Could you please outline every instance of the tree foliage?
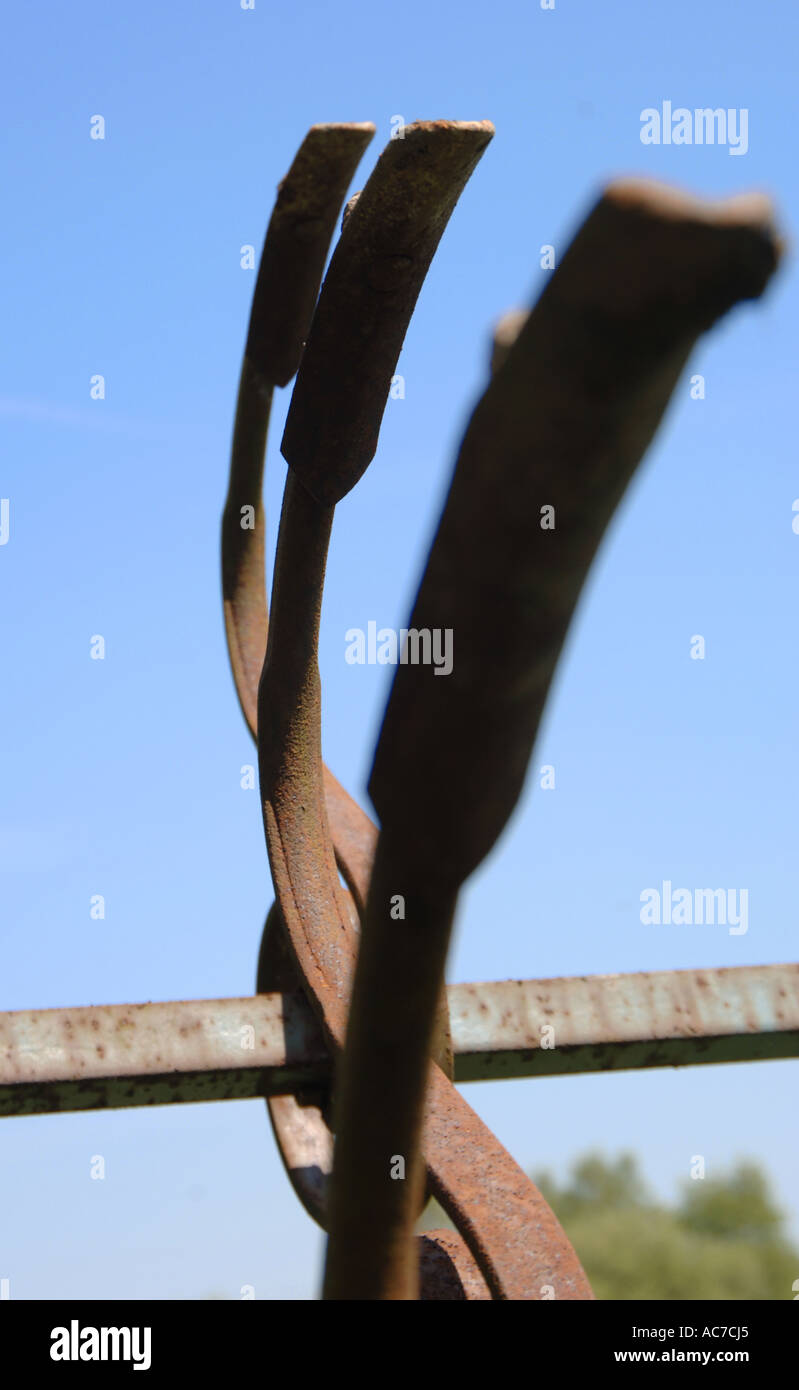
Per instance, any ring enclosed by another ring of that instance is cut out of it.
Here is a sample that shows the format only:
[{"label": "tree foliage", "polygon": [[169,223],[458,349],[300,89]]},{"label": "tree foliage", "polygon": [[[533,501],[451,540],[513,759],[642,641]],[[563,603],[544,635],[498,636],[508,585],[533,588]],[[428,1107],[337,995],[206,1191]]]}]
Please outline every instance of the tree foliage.
[{"label": "tree foliage", "polygon": [[[546,1170],[533,1178],[569,1235],[598,1299],[774,1300],[795,1298],[794,1281],[799,1280],[799,1253],[785,1237],[783,1215],[775,1204],[766,1174],[753,1162],[741,1161],[727,1173],[684,1181],[674,1206],[660,1204],[651,1196],[634,1155],[625,1152],[612,1159],[594,1151],[578,1158],[561,1184]],[[436,1202],[430,1202],[419,1229],[452,1225]]]},{"label": "tree foliage", "polygon": [[752,1162],[740,1162],[728,1173],[684,1182],[674,1207],[657,1204],[648,1193],[633,1154],[625,1153],[612,1160],[594,1152],[579,1159],[561,1187],[546,1171],[534,1178],[575,1246],[598,1299],[719,1299],[773,1300],[794,1298],[793,1282],[799,1278],[799,1254],[784,1236],[783,1216],[774,1203],[766,1174]]}]

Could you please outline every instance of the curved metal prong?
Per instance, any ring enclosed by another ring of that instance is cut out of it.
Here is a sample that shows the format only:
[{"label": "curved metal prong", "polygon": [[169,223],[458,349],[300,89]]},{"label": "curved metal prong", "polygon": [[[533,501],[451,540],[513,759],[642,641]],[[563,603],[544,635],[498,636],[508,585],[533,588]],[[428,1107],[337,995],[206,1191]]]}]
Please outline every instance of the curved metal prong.
[{"label": "curved metal prong", "polygon": [[[379,739],[369,789],[382,823],[354,984],[345,1055],[338,1079],[336,1156],[332,1187],[326,1287],[340,1297],[413,1297],[417,1276],[412,1240],[432,1024],[459,887],[491,849],[516,804],[558,657],[583,583],[603,533],[656,428],[696,337],[737,301],[760,295],[779,258],[768,200],[755,195],[712,205],[646,181],[625,180],[610,187],[588,217],[474,411],[461,446],[451,487],[409,624],[415,632],[454,634],[454,665],[442,679],[429,663],[398,665]],[[542,1265],[517,1266],[518,1215],[533,1199],[510,1182],[505,1220],[497,1203],[494,1253],[479,1250],[466,1227],[461,1229],[497,1296],[533,1296]],[[392,1151],[404,1156],[406,1181],[389,1182],[385,1159]],[[438,1152],[429,1135],[438,1107],[427,1102],[426,1157],[432,1169]],[[388,907],[397,893],[405,900],[404,921],[394,921]],[[567,1283],[581,1287],[580,1266],[568,1272]],[[362,1210],[370,1212],[370,1239],[365,1239]],[[433,1069],[431,1095],[443,1097]]]}]

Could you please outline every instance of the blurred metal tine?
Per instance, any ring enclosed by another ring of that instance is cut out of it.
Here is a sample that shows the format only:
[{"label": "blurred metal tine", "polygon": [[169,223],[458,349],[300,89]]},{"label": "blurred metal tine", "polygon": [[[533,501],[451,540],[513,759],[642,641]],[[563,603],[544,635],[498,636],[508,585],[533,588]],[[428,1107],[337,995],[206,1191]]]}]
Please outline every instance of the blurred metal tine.
[{"label": "blurred metal tine", "polygon": [[[478,404],[466,430],[448,497],[409,624],[415,631],[454,633],[454,668],[440,679],[429,664],[397,666],[368,787],[382,823],[353,991],[347,1046],[339,1080],[336,1162],[333,1179],[328,1267],[340,1285],[376,1283],[414,1288],[412,1232],[423,1116],[427,1143],[441,1125],[441,1082],[433,1068],[425,1110],[430,1033],[459,886],[488,853],[516,804],[553,673],[584,579],[608,522],[654,432],[696,337],[737,301],[761,294],[778,260],[769,201],[755,194],[711,204],[644,180],[624,180],[610,186],[588,217]],[[407,1181],[375,1183],[376,1154],[403,1154]],[[359,1233],[362,1202],[368,1190],[373,1236],[367,1247]],[[399,893],[406,903],[403,921],[391,920],[390,903]],[[358,1247],[357,1268],[347,1253]]]}]

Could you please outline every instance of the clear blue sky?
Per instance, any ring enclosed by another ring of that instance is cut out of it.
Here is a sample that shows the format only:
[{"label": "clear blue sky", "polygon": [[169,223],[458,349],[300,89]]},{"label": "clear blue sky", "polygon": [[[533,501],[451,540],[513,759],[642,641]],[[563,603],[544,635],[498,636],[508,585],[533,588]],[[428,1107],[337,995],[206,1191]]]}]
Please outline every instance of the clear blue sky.
[{"label": "clear blue sky", "polygon": [[[604,181],[615,174],[646,173],[713,196],[756,187],[773,193],[789,236],[799,223],[796,163],[798,11],[793,3],[559,0],[549,13],[532,0],[267,4],[244,13],[237,0],[102,5],[45,1],[8,12],[3,59],[2,361],[0,495],[10,499],[10,540],[0,551],[4,660],[0,857],[3,915],[0,1009],[249,994],[263,920],[271,898],[257,792],[240,790],[239,767],[254,760],[224,653],[217,541],[237,379],[255,273],[239,268],[240,246],[261,243],[277,185],[310,123],[372,119],[379,129],[353,185],[360,188],[391,131],[391,118],[491,118],[497,131],[444,235],[399,361],[407,397],[388,403],[377,460],[336,514],[321,640],[326,761],[361,796],[391,670],[344,662],[347,628],[404,623],[461,431],[484,377],[490,325],[501,311],[531,302],[543,285],[539,246],[562,248]],[[476,980],[777,962],[796,958],[796,794],[799,772],[795,647],[799,539],[790,526],[799,483],[795,441],[797,277],[790,253],[765,302],[739,310],[695,352],[690,370],[706,375],[706,400],[690,400],[687,376],[592,571],[533,760],[556,765],[556,790],[529,789],[502,842],[464,894],[449,977]],[[284,1180],[261,1102],[4,1121],[0,1127],[1,1269],[14,1297],[236,1297],[246,1283],[263,1299],[315,1295],[321,1242]],[[700,1153],[713,1174],[744,1153],[765,1162],[797,1234],[795,1062],[470,1086],[468,1097],[524,1166],[560,1169],[587,1146],[634,1148],[664,1198]],[[639,893],[662,883],[749,889],[749,930],[640,925]],[[748,109],[750,149],[642,145],[639,112],[667,99],[675,106]],[[277,399],[267,465],[271,555],[284,471],[278,449],[289,392]],[[106,920],[89,919],[89,897],[106,895]],[[106,401],[88,398],[94,373],[106,376]],[[105,636],[106,660],[89,660],[91,635]],[[706,660],[689,659],[690,638],[705,635]],[[105,116],[106,140],[88,138],[92,115]],[[93,1154],[106,1157],[106,1181],[89,1178]]]}]

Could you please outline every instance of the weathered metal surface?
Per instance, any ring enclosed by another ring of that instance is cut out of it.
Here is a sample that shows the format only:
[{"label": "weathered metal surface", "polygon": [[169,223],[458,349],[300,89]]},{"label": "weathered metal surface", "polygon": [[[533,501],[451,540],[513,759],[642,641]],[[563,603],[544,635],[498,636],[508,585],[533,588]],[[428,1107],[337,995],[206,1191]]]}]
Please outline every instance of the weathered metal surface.
[{"label": "weathered metal surface", "polygon": [[[495,1300],[527,1301],[545,1299],[553,1295],[560,1301],[593,1299],[593,1293],[578,1258],[550,1207],[534,1184],[438,1068],[431,1066],[424,1107],[423,1148],[429,1164],[432,1191],[466,1242]],[[365,1291],[368,1286],[357,1266],[351,1277]],[[366,1250],[359,1251],[367,1268],[375,1268]]]},{"label": "weathered metal surface", "polygon": [[[273,387],[286,385],[297,370],[311,323],[328,248],[346,189],[375,127],[371,125],[317,125],[310,130],[280,187],[265,238],[253,300],[238,393],[228,491],[222,521],[222,585],[226,634],[232,671],[242,711],[253,738],[257,729],[257,690],[267,645],[268,615],[265,580],[265,518],[262,502],[263,472]],[[324,1112],[328,1102],[320,1094],[318,1106],[308,1105],[304,1095],[269,1098],[267,1104],[278,1147],[298,1197],[312,1216],[319,1218],[332,1149],[332,1137]],[[337,861],[363,906],[377,830],[326,767],[323,773]],[[273,932],[269,952],[261,951],[260,991],[278,986],[278,974],[294,989],[300,980]]]},{"label": "weathered metal surface", "polygon": [[[255,290],[239,384],[228,489],[222,520],[221,548],[223,603],[228,651],[237,692],[246,723],[255,739],[257,730],[257,693],[267,645],[268,613],[265,579],[265,519],[262,502],[263,469],[274,386],[284,386],[296,372],[310,325],[326,255],[345,191],[375,127],[365,123],[312,126],[279,190],[277,202],[267,230]],[[325,767],[325,786],[337,860],[359,906],[363,908],[377,833],[370,819]],[[252,524],[243,524],[242,508],[253,508]]]},{"label": "weathered metal surface", "polygon": [[[268,642],[258,701],[259,763],[265,828],[273,880],[295,962],[334,1052],[343,1046],[356,939],[336,874],[331,836],[324,817],[317,641],[326,555],[335,499],[350,488],[370,459],[370,429],[378,427],[390,381],[382,348],[363,358],[363,338],[379,319],[380,333],[398,350],[424,272],[459,192],[488,134],[485,126],[439,122],[425,127],[423,142],[416,141],[412,160],[382,160],[361,197],[351,204],[334,277],[333,309],[313,322],[338,322],[337,332],[326,343],[330,370],[314,378],[304,407],[311,429],[285,448],[290,464],[279,531]],[[352,1191],[344,1201],[359,1209],[360,1243],[341,1261],[330,1244],[325,1280],[325,1297],[409,1297],[417,1296],[419,1271],[409,1231],[400,1264],[378,1256],[364,1263],[361,1244],[384,1248],[388,1235],[376,1206],[390,1181],[387,1151],[357,1195]],[[496,1296],[536,1297],[519,1260],[519,1232],[512,1241],[497,1209],[495,1188],[477,1182],[462,1212],[452,1181],[447,1186],[449,1211],[476,1257],[492,1269]],[[371,288],[376,209],[384,201],[390,223],[401,201],[403,234],[416,249],[398,292],[381,283],[386,312],[366,314],[364,327],[356,313],[364,275]],[[506,1186],[527,1187],[530,1238],[537,1226],[543,1262],[550,1258],[572,1268],[568,1297],[590,1297],[590,1289],[565,1236],[538,1192],[496,1140],[490,1137],[492,1166],[506,1169]],[[347,360],[358,365],[348,403],[352,424],[327,430],[335,446],[325,454],[325,484],[320,486],[314,422],[323,417],[328,381]],[[435,1191],[437,1165],[452,1169],[457,1148],[434,1126],[428,1177]],[[458,1109],[463,1141],[471,1126],[478,1137],[481,1124],[438,1071],[450,1108]],[[443,981],[437,979],[423,1041],[428,1056],[434,1044],[435,1018],[443,1013]],[[423,1171],[416,1155],[407,1187],[409,1207],[416,1213],[423,1196]],[[467,1145],[457,1150],[464,1183],[467,1179]],[[310,469],[313,497],[296,474]],[[380,1104],[390,1107],[396,1096],[389,1088]],[[391,182],[401,170],[401,200]],[[346,246],[350,248],[356,275],[348,269]],[[371,1211],[377,1220],[364,1222],[363,1209]]]},{"label": "weathered metal surface", "polygon": [[487,1301],[491,1299],[491,1293],[464,1241],[454,1231],[442,1230],[427,1230],[416,1242],[419,1253],[420,1301]]},{"label": "weathered metal surface", "polygon": [[[332,1170],[334,1140],[330,1122],[332,1075],[328,1075],[320,1085],[298,1087],[290,1094],[270,1097],[268,1104],[270,1119],[286,1173],[298,1198],[311,1218],[324,1227],[328,1180]],[[277,990],[301,995],[307,1009],[311,1010],[302,990],[302,983],[290,950],[284,922],[278,905],[274,904],[267,917],[260,947],[257,971],[256,988],[259,995]]]},{"label": "weathered metal surface", "polygon": [[[290,1088],[301,1098],[291,1119],[299,1127],[330,1082],[331,1059],[316,1017],[300,990],[242,999],[187,1001],[0,1013],[0,1116],[273,1096],[279,1102],[294,1100]],[[457,1082],[779,1059],[799,1056],[799,963],[732,968],[450,985],[447,989]],[[329,1155],[306,1125],[301,1137],[308,1164],[329,1171]]]},{"label": "weathered metal surface", "polygon": [[314,315],[326,258],[345,194],[363,154],[375,133],[375,126],[370,122],[318,124],[310,128],[285,178],[281,181],[266,235],[254,293],[244,356],[264,383],[285,387],[297,372]]},{"label": "weathered metal surface", "polygon": [[[319,698],[316,646],[329,512],[316,503],[297,480],[289,477],[278,545],[268,652],[259,697],[269,718],[260,717],[259,753],[267,835],[273,877],[299,967],[313,985],[313,996],[334,1051],[339,1049],[345,1035],[350,976],[355,945],[352,921],[344,910],[320,815]],[[469,1108],[439,1069],[434,1068],[439,1084],[436,1104],[451,1123],[431,1126],[427,1154],[429,1183],[461,1230],[475,1257],[486,1264],[496,1297],[538,1297],[541,1265],[552,1279],[562,1266],[570,1272],[559,1281],[563,1297],[590,1297],[590,1290],[563,1232],[531,1182]],[[372,1221],[360,1221],[360,1241],[348,1253],[341,1289],[336,1272],[326,1282],[327,1297],[404,1297],[405,1286],[387,1287],[372,1279],[374,1264],[361,1247],[371,1250],[375,1236]],[[379,1190],[389,1183],[389,1153],[384,1153],[362,1198],[372,1210]],[[506,1225],[507,1207],[497,1203],[497,1192],[505,1189],[515,1201],[516,1228]],[[285,655],[275,668],[269,660],[272,644]],[[414,1215],[422,1203],[421,1181],[412,1195]],[[474,1154],[480,1152],[481,1170],[470,1178]],[[402,1274],[416,1288],[418,1266]],[[531,1260],[528,1247],[536,1239],[538,1260]],[[353,1276],[363,1269],[365,1283],[356,1286]],[[291,598],[282,602],[283,585]]]},{"label": "weathered metal surface", "polygon": [[356,204],[351,199],[341,236],[332,258],[295,386],[280,451],[312,495],[322,504],[334,505],[354,486],[374,456],[382,417],[404,337],[422,285],[443,232],[462,191],[494,133],[491,122],[432,121],[406,124],[400,138],[389,141]]},{"label": "weathered metal surface", "polygon": [[[403,878],[421,876],[435,891],[458,886],[487,856],[516,802],[557,661],[586,575],[610,519],[653,435],[696,338],[736,302],[761,294],[778,260],[770,203],[760,195],[709,204],[648,181],[626,180],[610,186],[583,224],[471,415],[408,628],[454,632],[454,669],[441,679],[430,664],[407,662],[396,667],[369,785],[385,839],[402,840]],[[552,507],[554,526],[542,526],[541,507]]]},{"label": "weathered metal surface", "polygon": [[299,1082],[310,1084],[329,1075],[329,1056],[316,1020],[302,998],[276,994],[254,998],[98,1006],[64,1009],[20,1011],[0,1014],[0,1115],[246,1098],[282,1091]]},{"label": "weathered metal surface", "polygon": [[448,998],[456,1062],[455,1073],[457,1082],[508,1077],[528,1077],[778,1059],[799,1056],[799,963],[638,973],[448,986]]},{"label": "weathered metal surface", "polygon": [[[459,887],[489,852],[517,802],[557,661],[586,575],[607,525],[652,437],[696,338],[736,302],[761,294],[779,258],[769,201],[757,195],[711,205],[650,182],[627,179],[608,188],[588,218],[495,372],[467,427],[447,499],[408,627],[417,631],[455,634],[454,666],[443,680],[424,662],[397,665],[368,786],[381,826],[353,990],[346,1052],[338,1084],[336,1160],[332,1184],[328,1265],[344,1288],[412,1289],[415,1266],[411,1237],[418,1181],[422,1120],[429,1080],[429,1038]],[[406,1155],[407,1182],[375,1185],[376,1164],[391,1150]],[[376,1234],[365,1242],[356,1196],[369,1185]],[[512,1182],[503,1221],[521,1219]],[[428,1100],[425,1133],[437,1133],[442,1111],[431,1113]],[[398,923],[389,909],[397,894],[405,900],[404,918]],[[492,1283],[488,1260],[472,1245],[483,1274]],[[538,1280],[535,1257],[527,1256],[528,1279]],[[495,1213],[504,1206],[496,1183]]]},{"label": "weathered metal surface", "polygon": [[[259,716],[259,754],[266,831],[273,877],[292,949],[334,1051],[338,1051],[345,1036],[350,979],[356,942],[354,927],[335,869],[322,817],[321,759],[319,752],[319,684],[316,651],[324,563],[332,509],[320,507],[293,476],[288,477],[276,563],[268,652],[259,693],[259,707],[269,714]],[[449,1112],[457,1112],[458,1143],[451,1128],[431,1127],[427,1175],[433,1191],[445,1193],[448,1213],[459,1226],[474,1255],[493,1271],[496,1296],[537,1298],[533,1261],[521,1258],[525,1234],[537,1233],[541,1258],[553,1267],[570,1261],[574,1272],[562,1282],[563,1297],[590,1297],[582,1272],[565,1236],[536,1189],[436,1067]],[[530,1209],[528,1224],[511,1232],[496,1210],[499,1173],[504,1169],[506,1187],[526,1190]],[[359,1248],[352,1248],[345,1273],[348,1292],[340,1292],[336,1282],[326,1284],[328,1297],[352,1297],[350,1277],[357,1268],[373,1269]],[[388,1152],[361,1199],[375,1205],[376,1191],[390,1182]],[[491,1158],[473,1183],[468,1180],[471,1157],[480,1138]],[[381,1288],[370,1279],[368,1297],[406,1296],[398,1289]],[[361,1241],[370,1247],[374,1238],[372,1223],[360,1221]],[[414,1287],[419,1272],[414,1259],[412,1269],[402,1271]],[[452,1175],[459,1167],[465,1194],[463,1202]],[[414,1215],[422,1203],[421,1180],[413,1194]],[[269,658],[273,649],[283,654],[277,663]],[[439,1171],[451,1174],[449,1182],[439,1181]]]},{"label": "weathered metal surface", "polygon": [[[257,688],[266,647],[266,615],[264,521],[261,499],[263,466],[273,389],[287,384],[296,373],[313,314],[329,244],[345,192],[375,128],[370,124],[320,124],[310,129],[281,185],[267,230],[255,288],[241,373],[235,420],[229,484],[222,526],[223,605],[231,665],[245,720],[255,736]],[[254,525],[242,525],[243,507],[254,508]]]}]

